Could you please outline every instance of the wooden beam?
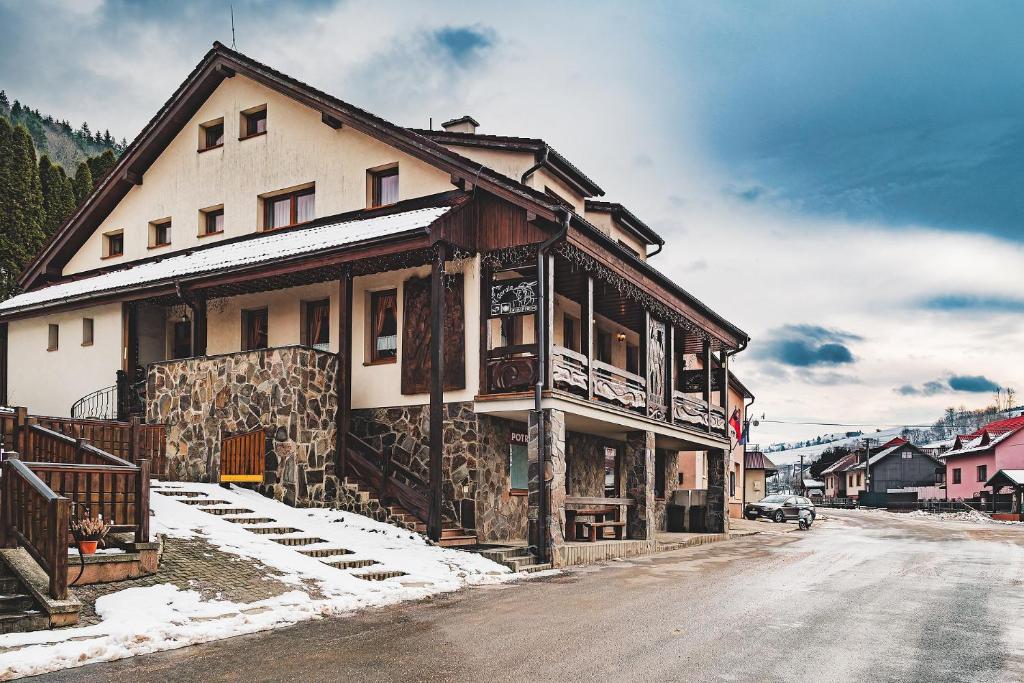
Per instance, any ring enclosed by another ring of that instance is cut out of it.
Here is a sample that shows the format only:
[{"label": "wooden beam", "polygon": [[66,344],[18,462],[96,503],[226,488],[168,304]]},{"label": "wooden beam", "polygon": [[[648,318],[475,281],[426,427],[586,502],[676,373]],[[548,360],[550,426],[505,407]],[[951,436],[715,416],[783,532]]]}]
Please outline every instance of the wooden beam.
[{"label": "wooden beam", "polygon": [[544,387],[547,391],[553,388],[552,371],[554,314],[555,284],[554,272],[555,268],[555,258],[553,253],[548,253],[544,270],[544,297],[543,302],[545,307],[544,320],[545,331],[544,340],[545,348],[541,350],[544,354]]},{"label": "wooden beam", "polygon": [[487,374],[487,365],[490,342],[489,338],[491,325],[489,316],[490,302],[490,288],[492,276],[492,268],[485,259],[480,258],[480,281],[479,342],[479,381],[477,393],[482,394],[489,393]]},{"label": "wooden beam", "polygon": [[337,337],[338,341],[336,387],[338,399],[336,418],[336,461],[335,466],[336,474],[340,479],[348,475],[348,462],[349,434],[351,429],[352,365],[352,319],[353,283],[350,269],[346,269],[339,282],[338,300]]},{"label": "wooden beam", "polygon": [[666,407],[666,419],[670,424],[674,422],[673,400],[674,383],[675,327],[671,322],[666,322],[664,368],[665,373],[664,386],[664,399]]},{"label": "wooden beam", "polygon": [[722,349],[721,356],[722,373],[721,384],[721,404],[723,408],[725,421],[725,437],[731,441],[729,422],[730,418],[729,393],[729,384],[728,380],[729,374],[729,357],[726,351]]},{"label": "wooden beam", "polygon": [[441,481],[442,473],[444,410],[443,382],[444,376],[444,334],[445,300],[444,273],[446,254],[446,244],[438,241],[432,265],[431,280],[431,327],[430,352],[431,362],[430,385],[430,432],[429,455],[430,487],[430,507],[428,519],[428,536],[435,541],[440,541],[442,530],[441,506],[442,502],[442,490]]},{"label": "wooden beam", "polygon": [[205,356],[207,345],[207,300],[203,297],[197,297],[190,305],[193,314],[192,329],[192,356]]},{"label": "wooden beam", "polygon": [[322,123],[336,130],[341,129],[343,126],[342,122],[333,116],[325,112],[322,112]]},{"label": "wooden beam", "polygon": [[593,279],[590,275],[586,275],[584,295],[581,302],[581,353],[587,357],[588,388],[587,395],[588,400],[593,400],[593,385],[594,381],[593,374],[594,346]]},{"label": "wooden beam", "polygon": [[125,169],[122,174],[122,178],[124,181],[136,186],[141,186],[143,183],[143,175],[129,169]]},{"label": "wooden beam", "polygon": [[214,68],[215,72],[225,78],[233,78],[235,75],[235,70],[225,64],[217,64]]},{"label": "wooden beam", "polygon": [[704,383],[702,397],[706,404],[707,420],[707,431],[711,433],[711,420],[712,410],[711,406],[712,368],[712,356],[711,345],[709,341],[705,340],[703,344],[703,349]]}]

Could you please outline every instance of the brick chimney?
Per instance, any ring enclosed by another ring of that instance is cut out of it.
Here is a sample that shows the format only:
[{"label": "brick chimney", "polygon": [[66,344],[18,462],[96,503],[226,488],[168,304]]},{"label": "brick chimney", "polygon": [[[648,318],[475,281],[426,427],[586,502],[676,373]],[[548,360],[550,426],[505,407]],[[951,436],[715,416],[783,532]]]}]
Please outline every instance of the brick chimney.
[{"label": "brick chimney", "polygon": [[467,114],[459,118],[453,119],[441,124],[442,128],[447,132],[475,134],[477,128],[480,124],[472,117]]}]

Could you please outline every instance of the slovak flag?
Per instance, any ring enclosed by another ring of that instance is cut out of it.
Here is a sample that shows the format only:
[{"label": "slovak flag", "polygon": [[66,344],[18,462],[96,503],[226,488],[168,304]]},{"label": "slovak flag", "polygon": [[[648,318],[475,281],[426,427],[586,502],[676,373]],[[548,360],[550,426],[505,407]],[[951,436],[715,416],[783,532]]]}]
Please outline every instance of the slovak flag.
[{"label": "slovak flag", "polygon": [[737,407],[731,416],[729,420],[729,424],[733,429],[735,433],[738,440],[742,439],[742,427],[740,423],[740,416]]}]

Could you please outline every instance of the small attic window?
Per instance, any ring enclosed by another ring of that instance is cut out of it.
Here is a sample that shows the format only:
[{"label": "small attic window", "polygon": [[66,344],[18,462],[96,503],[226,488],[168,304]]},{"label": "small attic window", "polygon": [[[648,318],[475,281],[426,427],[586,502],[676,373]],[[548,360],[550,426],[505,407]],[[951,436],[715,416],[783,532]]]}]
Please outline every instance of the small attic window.
[{"label": "small attic window", "polygon": [[216,148],[223,146],[224,140],[224,119],[221,118],[216,120],[201,124],[199,136],[199,151],[203,151]]},{"label": "small attic window", "polygon": [[267,109],[265,104],[260,106],[241,112],[240,133],[240,140],[242,140],[260,135],[265,134],[267,130]]},{"label": "small attic window", "polygon": [[399,168],[397,164],[384,167],[367,170],[367,175],[369,194],[369,204],[371,208],[391,205],[399,202]]},{"label": "small attic window", "polygon": [[150,222],[150,242],[149,246],[152,248],[157,247],[167,246],[171,244],[171,234],[172,222],[170,218]]},{"label": "small attic window", "polygon": [[124,240],[123,231],[108,233],[103,236],[103,258],[109,258],[123,255],[124,251]]}]

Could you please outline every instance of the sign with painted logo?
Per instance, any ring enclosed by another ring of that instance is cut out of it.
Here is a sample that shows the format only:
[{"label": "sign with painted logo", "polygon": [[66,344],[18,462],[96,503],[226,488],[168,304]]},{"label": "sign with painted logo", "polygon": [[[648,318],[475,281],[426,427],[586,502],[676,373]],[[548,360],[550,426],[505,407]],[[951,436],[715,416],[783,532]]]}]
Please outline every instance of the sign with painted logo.
[{"label": "sign with painted logo", "polygon": [[537,312],[538,302],[538,280],[534,278],[519,278],[519,279],[495,281],[491,284],[490,295],[489,317],[493,318],[504,316],[528,314]]}]

